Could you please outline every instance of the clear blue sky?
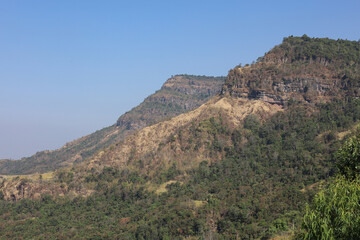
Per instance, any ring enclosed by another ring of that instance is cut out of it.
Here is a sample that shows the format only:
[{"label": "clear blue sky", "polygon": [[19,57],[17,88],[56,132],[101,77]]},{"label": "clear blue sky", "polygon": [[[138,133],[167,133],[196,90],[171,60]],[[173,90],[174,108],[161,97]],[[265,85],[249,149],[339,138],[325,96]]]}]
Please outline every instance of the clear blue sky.
[{"label": "clear blue sky", "polygon": [[157,1],[63,0],[59,1],[39,0],[0,0],[0,158],[18,158],[31,155],[38,151],[58,148],[67,142],[113,124],[119,116],[138,104],[148,95],[158,89],[172,75],[183,73],[203,75],[226,75],[229,69],[240,63],[250,63],[282,41],[283,37],[291,35],[300,36],[306,34],[312,37],[323,37],[360,40],[360,1],[356,0],[333,1],[329,0],[275,1],[196,1]]}]

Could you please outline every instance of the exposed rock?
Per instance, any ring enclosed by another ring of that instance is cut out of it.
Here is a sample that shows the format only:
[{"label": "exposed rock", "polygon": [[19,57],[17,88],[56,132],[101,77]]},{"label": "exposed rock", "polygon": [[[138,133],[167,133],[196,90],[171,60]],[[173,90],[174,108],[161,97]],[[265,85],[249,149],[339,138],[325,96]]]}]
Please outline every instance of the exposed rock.
[{"label": "exposed rock", "polygon": [[353,95],[354,91],[350,92],[345,86],[343,79],[338,77],[339,73],[319,63],[309,63],[302,65],[293,71],[293,64],[285,64],[265,63],[261,62],[255,64],[250,67],[235,68],[230,71],[225,84],[222,89],[221,95],[229,94],[236,97],[262,100],[269,103],[283,105],[290,99],[307,102],[314,103],[328,100],[332,98]]},{"label": "exposed rock", "polygon": [[67,193],[67,189],[60,187],[62,186],[53,182],[34,181],[29,179],[17,178],[8,180],[4,179],[3,178],[0,189],[4,195],[4,200],[18,201],[25,198],[36,199],[40,199],[44,195],[59,196],[63,196]]},{"label": "exposed rock", "polygon": [[229,94],[237,97],[255,99],[261,99],[270,103],[283,104],[292,99],[305,102],[313,103],[327,101],[335,97],[342,98],[351,96],[356,97],[360,97],[360,43],[355,41],[337,40],[333,40],[325,38],[310,38],[305,35],[302,37],[292,37],[284,38],[283,43],[275,47],[262,57],[258,59],[258,62],[246,67],[236,67],[230,71],[225,84],[222,89],[222,94]]}]

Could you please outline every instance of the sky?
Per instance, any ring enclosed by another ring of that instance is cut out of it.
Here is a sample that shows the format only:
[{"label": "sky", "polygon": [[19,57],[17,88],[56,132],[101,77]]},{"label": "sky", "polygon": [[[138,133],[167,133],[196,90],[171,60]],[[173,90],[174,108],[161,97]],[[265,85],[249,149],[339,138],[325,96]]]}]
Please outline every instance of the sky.
[{"label": "sky", "polygon": [[119,116],[139,104],[149,95],[161,88],[162,84],[170,77],[177,74],[188,74],[218,76],[226,76],[229,70],[240,63],[250,63],[281,42],[283,38],[290,35],[299,36],[338,38],[358,41],[360,37],[360,0],[343,0],[261,1],[228,1],[176,0],[172,1],[70,0],[53,1],[45,0],[0,0],[0,158],[17,159],[31,155],[39,151],[56,149],[71,141],[100,129],[114,124]]}]

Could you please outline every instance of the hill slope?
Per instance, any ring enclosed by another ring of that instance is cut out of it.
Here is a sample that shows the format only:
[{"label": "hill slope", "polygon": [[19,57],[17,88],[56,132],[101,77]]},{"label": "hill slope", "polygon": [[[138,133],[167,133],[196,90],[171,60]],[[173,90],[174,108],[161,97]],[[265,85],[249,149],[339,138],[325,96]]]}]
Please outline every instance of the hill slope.
[{"label": "hill slope", "polygon": [[45,151],[39,152],[32,156],[18,160],[0,160],[0,174],[27,174],[47,172],[62,167],[69,166],[75,162],[80,162],[87,158],[101,149],[109,146],[117,142],[126,136],[144,127],[191,110],[199,106],[205,102],[211,97],[220,92],[221,87],[225,79],[224,77],[215,77],[184,75],[177,75],[167,80],[160,90],[146,98],[140,105],[134,108],[120,117],[116,124],[109,127],[105,128],[66,144],[60,149],[53,151]]},{"label": "hill slope", "polygon": [[169,239],[268,239],[275,234],[292,229],[298,222],[305,205],[313,196],[319,182],[334,174],[333,155],[346,137],[360,123],[360,101],[358,94],[360,53],[359,42],[324,39],[312,39],[305,36],[287,38],[253,65],[244,67],[236,67],[230,71],[221,93],[196,109],[168,120],[143,128],[85,160],[73,165],[72,169],[62,169],[53,173],[52,179],[26,178],[3,179],[0,188],[6,200],[17,200],[25,198],[39,199],[34,201],[26,199],[14,203],[4,202],[0,215],[0,233],[9,238],[21,237],[66,238]]},{"label": "hill slope", "polygon": [[[211,155],[205,140],[211,141],[215,140],[213,136],[203,135],[194,133],[191,127],[202,122],[214,119],[223,125],[230,131],[240,127],[244,120],[251,115],[262,122],[266,121],[270,116],[292,104],[299,104],[307,109],[309,115],[314,114],[319,111],[319,104],[352,97],[357,98],[359,94],[358,90],[360,75],[360,43],[340,40],[320,39],[312,39],[305,36],[299,38],[289,37],[280,45],[275,47],[255,64],[245,67],[237,67],[231,70],[222,88],[221,95],[212,99],[198,109],[161,123],[148,127],[117,144],[110,150],[106,151],[103,157],[96,156],[91,162],[97,162],[101,165],[120,166],[138,161],[143,165],[148,175],[151,168],[165,168],[175,161],[180,168],[184,163],[182,159],[196,165],[202,160],[214,161],[224,158],[223,154]],[[231,147],[228,139],[222,138],[222,148]],[[196,144],[198,144],[195,152],[193,151]],[[90,164],[89,169],[94,165]]]}]

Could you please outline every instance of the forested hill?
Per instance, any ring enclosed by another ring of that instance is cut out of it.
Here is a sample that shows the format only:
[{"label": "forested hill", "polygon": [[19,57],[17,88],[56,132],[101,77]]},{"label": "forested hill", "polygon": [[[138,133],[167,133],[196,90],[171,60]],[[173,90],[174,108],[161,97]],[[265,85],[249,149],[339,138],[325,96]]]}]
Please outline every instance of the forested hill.
[{"label": "forested hill", "polygon": [[52,151],[41,151],[30,157],[27,157],[20,160],[0,160],[0,174],[24,174],[41,173],[54,170],[61,167],[70,166],[75,162],[80,162],[89,157],[98,151],[111,145],[117,142],[135,131],[144,127],[189,111],[198,107],[220,91],[221,87],[224,83],[225,77],[215,77],[188,75],[176,75],[166,81],[160,90],[146,98],[140,105],[134,108],[120,117],[116,124],[105,128],[66,144],[62,148]]},{"label": "forested hill", "polygon": [[[69,168],[65,168],[41,175],[15,176],[1,179],[0,194],[6,201],[0,201],[0,235],[7,238],[116,239],[271,239],[278,234],[290,235],[300,223],[303,211],[323,182],[336,173],[335,161],[336,151],[360,124],[360,101],[358,97],[359,71],[359,42],[302,37],[288,37],[252,65],[237,66],[230,71],[220,93],[196,109],[141,129]],[[164,85],[162,91],[174,86],[173,92],[188,91],[180,85],[172,83],[173,79]],[[117,122],[130,128],[135,127],[123,117]],[[161,107],[144,115],[156,115]],[[181,103],[176,98],[172,103]]]},{"label": "forested hill", "polygon": [[259,58],[257,63],[243,67],[236,67],[230,71],[221,93],[229,93],[233,96],[264,100],[271,103],[284,104],[290,100],[295,101],[316,103],[329,101],[334,98],[356,97],[360,97],[359,82],[360,74],[359,70],[360,66],[360,42],[354,41],[336,40],[321,38],[310,38],[305,35],[302,37],[292,37],[284,38],[284,42],[275,47],[262,57]]}]

